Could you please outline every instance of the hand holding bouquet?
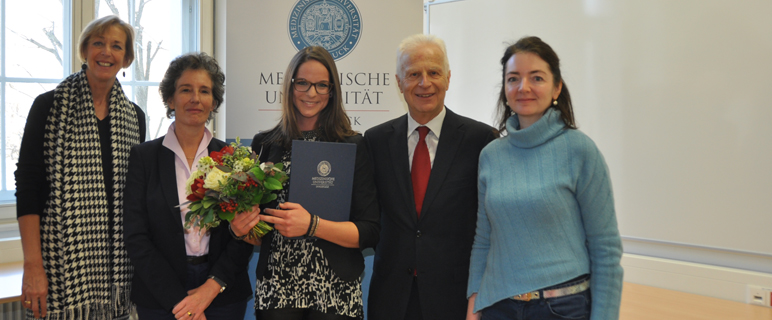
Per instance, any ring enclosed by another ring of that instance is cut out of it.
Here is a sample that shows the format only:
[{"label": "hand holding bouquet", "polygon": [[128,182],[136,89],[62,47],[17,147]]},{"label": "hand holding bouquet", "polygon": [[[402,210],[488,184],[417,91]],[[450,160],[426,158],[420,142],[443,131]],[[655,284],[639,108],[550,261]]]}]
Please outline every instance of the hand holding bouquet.
[{"label": "hand holding bouquet", "polygon": [[[188,201],[180,205],[187,205],[189,211],[185,217],[185,228],[198,227],[204,231],[218,226],[222,220],[231,221],[237,213],[250,211],[254,205],[268,203],[278,196],[271,191],[282,190],[282,184],[288,177],[284,171],[283,164],[259,163],[258,156],[246,147],[240,145],[240,141],[238,137],[235,142],[200,159],[195,170],[187,182],[187,188],[186,192]],[[262,220],[249,232],[249,237],[253,239],[261,237],[274,229]]]}]

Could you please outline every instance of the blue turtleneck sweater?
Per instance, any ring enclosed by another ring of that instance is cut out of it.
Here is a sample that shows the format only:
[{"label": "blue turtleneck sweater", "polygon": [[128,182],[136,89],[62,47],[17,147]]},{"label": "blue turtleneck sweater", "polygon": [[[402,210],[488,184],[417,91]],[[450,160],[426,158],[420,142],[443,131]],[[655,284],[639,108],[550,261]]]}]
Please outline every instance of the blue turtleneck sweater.
[{"label": "blue turtleneck sweater", "polygon": [[558,110],[550,107],[542,118],[528,128],[520,130],[517,116],[510,117],[507,123],[508,135],[492,142],[480,154],[478,192],[478,221],[471,259],[468,296],[477,292],[474,310],[478,311],[504,299],[564,282],[584,274],[591,274],[591,319],[618,319],[623,276],[623,270],[620,264],[622,248],[615,215],[613,196],[608,170],[603,157],[591,139],[578,130],[565,129]]}]

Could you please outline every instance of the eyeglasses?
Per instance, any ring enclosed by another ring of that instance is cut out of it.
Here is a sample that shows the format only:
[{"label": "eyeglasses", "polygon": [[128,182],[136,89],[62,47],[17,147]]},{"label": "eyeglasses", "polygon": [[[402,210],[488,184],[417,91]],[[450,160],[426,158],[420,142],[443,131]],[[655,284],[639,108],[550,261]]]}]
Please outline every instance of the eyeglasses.
[{"label": "eyeglasses", "polygon": [[317,93],[322,95],[330,93],[332,88],[332,84],[328,82],[324,81],[316,83],[313,83],[305,79],[300,78],[296,79],[293,78],[292,81],[294,89],[300,92],[305,92],[309,91],[312,86],[314,86]]}]

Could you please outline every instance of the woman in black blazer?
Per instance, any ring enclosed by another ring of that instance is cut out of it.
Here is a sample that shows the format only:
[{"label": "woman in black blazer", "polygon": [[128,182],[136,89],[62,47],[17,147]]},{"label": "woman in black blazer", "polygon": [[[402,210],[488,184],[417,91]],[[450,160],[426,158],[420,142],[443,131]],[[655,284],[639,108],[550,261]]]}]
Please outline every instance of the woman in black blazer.
[{"label": "woman in black blazer", "polygon": [[[159,87],[169,117],[175,119],[165,136],[132,148],[129,160],[128,178],[125,199],[125,228],[126,248],[134,268],[132,300],[137,306],[139,319],[243,319],[247,301],[251,294],[247,270],[248,262],[252,249],[251,245],[233,239],[228,230],[228,223],[224,222],[212,229],[183,228],[187,206],[177,207],[186,200],[186,183],[201,157],[208,156],[211,151],[218,151],[227,144],[214,138],[205,125],[223,101],[224,87],[224,75],[214,59],[203,53],[181,55],[172,62]],[[243,215],[255,218],[259,209]]]},{"label": "woman in black blazer", "polygon": [[[282,118],[274,129],[255,135],[251,148],[259,154],[261,162],[283,163],[287,172],[291,177],[291,140],[299,140],[352,143],[357,144],[352,200],[349,221],[339,222],[324,220],[303,208],[303,204],[286,202],[289,188],[287,182],[275,202],[267,205],[259,219],[273,224],[276,229],[254,243],[261,246],[257,271],[255,305],[257,317],[264,320],[279,319],[361,319],[363,315],[361,277],[364,267],[362,249],[376,246],[379,234],[379,216],[371,163],[361,135],[353,131],[343,108],[340,83],[334,60],[323,47],[307,47],[296,54],[288,67],[283,87],[284,96]],[[255,222],[241,224],[248,217],[236,217],[232,224],[235,235],[243,235]],[[306,236],[298,240],[292,237]]]}]

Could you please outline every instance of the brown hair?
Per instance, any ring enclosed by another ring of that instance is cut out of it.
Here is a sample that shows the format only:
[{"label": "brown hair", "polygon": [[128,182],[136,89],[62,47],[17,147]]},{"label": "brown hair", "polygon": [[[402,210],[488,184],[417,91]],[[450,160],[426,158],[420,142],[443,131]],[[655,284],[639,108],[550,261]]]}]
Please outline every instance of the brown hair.
[{"label": "brown hair", "polygon": [[505,50],[504,55],[501,59],[502,71],[502,85],[497,106],[498,114],[497,120],[498,124],[498,130],[503,133],[506,129],[506,124],[507,120],[513,113],[509,106],[506,105],[506,95],[505,91],[506,83],[506,65],[508,61],[513,55],[523,52],[532,53],[538,56],[547,63],[554,77],[554,81],[553,85],[558,86],[562,81],[562,89],[557,99],[557,106],[551,104],[549,108],[555,108],[561,111],[561,119],[564,123],[566,128],[577,129],[573,113],[572,104],[568,88],[562,78],[560,68],[560,61],[557,55],[553,49],[539,38],[534,36],[520,38],[515,44],[510,46]]},{"label": "brown hair", "polygon": [[321,46],[310,46],[301,50],[292,58],[285,72],[285,78],[282,85],[282,91],[284,98],[282,102],[282,113],[280,121],[271,131],[268,135],[266,141],[271,142],[276,142],[288,149],[291,145],[291,141],[302,137],[300,129],[298,128],[294,105],[292,80],[296,75],[300,66],[307,61],[314,60],[320,62],[327,69],[333,90],[329,94],[327,106],[320,113],[316,125],[320,132],[320,137],[323,141],[334,142],[342,142],[345,138],[357,134],[351,128],[351,123],[343,107],[341,86],[337,69],[333,57]]},{"label": "brown hair", "polygon": [[87,25],[82,32],[79,39],[79,54],[82,62],[86,61],[88,43],[91,37],[102,35],[112,26],[116,26],[125,33],[126,37],[124,61],[122,68],[128,68],[134,60],[135,55],[133,43],[134,39],[134,31],[132,26],[125,22],[115,15],[111,15],[94,20]]}]

